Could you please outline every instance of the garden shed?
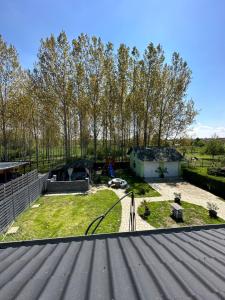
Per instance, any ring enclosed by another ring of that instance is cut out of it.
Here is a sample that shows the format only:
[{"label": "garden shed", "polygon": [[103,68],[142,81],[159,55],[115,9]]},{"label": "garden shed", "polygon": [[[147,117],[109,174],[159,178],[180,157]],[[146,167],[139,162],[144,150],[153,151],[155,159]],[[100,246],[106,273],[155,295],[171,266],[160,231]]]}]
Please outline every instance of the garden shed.
[{"label": "garden shed", "polygon": [[182,156],[175,148],[169,147],[148,147],[144,148],[138,147],[133,147],[127,152],[130,157],[130,166],[133,171],[139,176],[143,178],[152,178],[173,177],[179,177],[180,175],[181,164]]},{"label": "garden shed", "polygon": [[18,162],[0,162],[0,184],[5,183],[18,177],[23,173],[27,172],[26,171],[25,169],[28,164],[29,166],[29,162],[24,162],[20,161]]},{"label": "garden shed", "polygon": [[87,160],[81,159],[66,164],[58,167],[53,170],[49,173],[49,179],[47,185],[47,193],[55,193],[76,192],[85,192],[89,190],[89,184],[91,180],[93,165],[92,161]]}]

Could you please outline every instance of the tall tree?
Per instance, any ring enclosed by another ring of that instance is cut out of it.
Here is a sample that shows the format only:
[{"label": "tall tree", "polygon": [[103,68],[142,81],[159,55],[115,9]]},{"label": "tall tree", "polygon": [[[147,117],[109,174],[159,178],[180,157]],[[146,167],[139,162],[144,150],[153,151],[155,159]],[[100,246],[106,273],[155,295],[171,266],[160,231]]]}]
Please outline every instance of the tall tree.
[{"label": "tall tree", "polygon": [[120,141],[119,145],[121,146],[121,153],[123,159],[125,155],[126,140],[125,142],[126,132],[126,124],[127,110],[126,112],[127,106],[127,98],[129,90],[129,64],[130,60],[129,49],[125,44],[121,44],[119,47],[117,55],[118,65],[117,69],[118,75],[118,95],[117,106],[118,116],[117,114],[118,122],[118,134]]},{"label": "tall tree", "polygon": [[7,150],[8,146],[9,130],[10,122],[9,113],[8,106],[9,108],[9,103],[13,98],[16,94],[16,86],[19,79],[20,66],[19,65],[18,56],[15,48],[11,45],[7,45],[0,34],[0,124],[2,132],[2,137],[3,153],[2,160],[7,162],[8,156]]},{"label": "tall tree", "polygon": [[94,160],[97,161],[97,141],[100,130],[99,126],[102,115],[101,114],[101,106],[103,98],[103,83],[104,77],[103,79],[104,74],[103,70],[104,64],[104,45],[100,38],[92,37],[89,48],[89,52],[88,75],[88,95],[90,108],[90,112],[91,128],[93,133],[94,153]]},{"label": "tall tree", "polygon": [[70,46],[66,36],[65,32],[61,32],[57,38],[57,40],[52,34],[51,37],[41,41],[41,46],[39,50],[38,57],[37,68],[38,68],[42,78],[43,86],[45,87],[48,94],[49,95],[46,100],[53,99],[58,117],[59,117],[60,126],[62,129],[64,144],[64,152],[66,160],[68,160],[70,156],[70,140],[69,138],[70,134],[69,129],[70,131],[69,121],[70,123],[70,111],[72,100],[72,68],[70,51]]}]

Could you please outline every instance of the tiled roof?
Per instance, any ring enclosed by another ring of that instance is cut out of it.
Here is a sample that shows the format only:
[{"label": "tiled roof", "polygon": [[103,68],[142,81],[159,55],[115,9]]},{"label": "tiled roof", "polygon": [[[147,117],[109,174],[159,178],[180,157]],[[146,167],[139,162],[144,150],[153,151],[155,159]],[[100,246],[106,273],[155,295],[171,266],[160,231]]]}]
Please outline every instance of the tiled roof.
[{"label": "tiled roof", "polygon": [[55,299],[130,299],[221,299],[225,299],[225,226],[214,226],[207,227],[148,231],[146,232],[125,233],[87,237],[58,239],[5,244],[0,244],[0,299]]},{"label": "tiled roof", "polygon": [[147,161],[163,161],[167,162],[172,161],[178,161],[182,160],[183,157],[182,156],[175,148],[169,147],[159,147],[151,146],[153,147],[142,148],[138,147],[134,147],[133,150],[137,155],[137,156],[140,160]]}]

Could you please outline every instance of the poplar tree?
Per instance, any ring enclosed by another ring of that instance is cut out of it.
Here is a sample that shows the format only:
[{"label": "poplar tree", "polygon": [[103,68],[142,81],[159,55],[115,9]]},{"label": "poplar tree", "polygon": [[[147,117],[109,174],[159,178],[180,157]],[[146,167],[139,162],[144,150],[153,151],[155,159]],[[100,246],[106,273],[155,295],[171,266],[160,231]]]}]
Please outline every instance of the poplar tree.
[{"label": "poplar tree", "polygon": [[19,79],[20,65],[19,66],[18,55],[16,50],[13,45],[9,45],[4,41],[2,36],[0,34],[0,123],[2,135],[2,142],[3,150],[2,161],[8,161],[8,152],[9,130],[10,125],[9,106],[10,102],[17,93],[16,88],[16,83]]}]

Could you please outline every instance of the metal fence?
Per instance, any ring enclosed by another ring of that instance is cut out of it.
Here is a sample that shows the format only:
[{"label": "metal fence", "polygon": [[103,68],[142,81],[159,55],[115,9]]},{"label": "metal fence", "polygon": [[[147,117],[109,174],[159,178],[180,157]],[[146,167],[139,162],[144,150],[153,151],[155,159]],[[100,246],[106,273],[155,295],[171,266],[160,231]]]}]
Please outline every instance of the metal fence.
[{"label": "metal fence", "polygon": [[[46,189],[48,174],[43,175],[39,178],[38,175],[37,170],[36,170],[22,176],[4,185],[5,186],[0,192],[0,233],[6,230],[7,227],[14,221],[16,217],[35,201]],[[11,189],[9,188],[11,185]]]},{"label": "metal fence", "polygon": [[36,170],[34,170],[13,180],[5,184],[0,185],[0,201],[3,200],[14,193],[18,191],[32,182],[37,179],[38,179],[38,171]]},{"label": "metal fence", "polygon": [[200,159],[196,160],[187,160],[182,162],[182,165],[186,167],[219,167],[223,166],[221,161],[219,160]]}]

